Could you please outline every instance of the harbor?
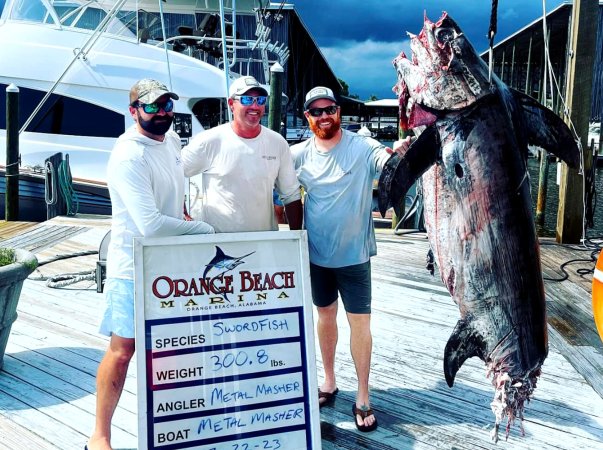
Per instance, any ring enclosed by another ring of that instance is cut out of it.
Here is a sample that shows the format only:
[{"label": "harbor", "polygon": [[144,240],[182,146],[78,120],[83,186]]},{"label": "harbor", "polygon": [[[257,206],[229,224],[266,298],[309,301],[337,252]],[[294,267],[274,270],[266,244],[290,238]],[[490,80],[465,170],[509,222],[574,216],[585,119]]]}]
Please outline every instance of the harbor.
[{"label": "harbor", "polygon": [[[548,238],[540,238],[548,313],[549,353],[532,400],[526,405],[523,437],[518,422],[511,426],[507,440],[502,425],[496,445],[490,438],[495,419],[490,408],[493,390],[481,360],[471,357],[459,371],[454,388],[447,387],[442,369],[443,348],[460,314],[438,276],[431,276],[424,266],[428,245],[424,232],[397,236],[389,229],[377,230],[378,255],[373,258],[373,357],[370,383],[373,403],[380,426],[372,433],[357,432],[350,411],[356,389],[345,316],[340,313],[341,328],[336,364],[340,392],[333,405],[319,410],[323,450],[348,449],[394,450],[407,449],[603,449],[603,345],[595,329],[590,302],[593,262],[583,247],[558,245]],[[47,287],[43,278],[59,274],[94,271],[98,255],[89,255],[42,264],[58,256],[97,250],[111,223],[108,216],[80,216],[71,218],[60,217],[41,223],[0,223],[0,246],[15,246],[33,251],[42,265],[25,281],[18,306],[18,318],[13,325],[0,376],[0,448],[8,450],[34,449],[45,450],[82,449],[94,425],[95,373],[109,340],[96,332],[103,307],[103,295],[97,292],[96,283],[91,278],[59,289]],[[132,363],[114,420],[113,435],[115,449],[136,449],[137,436],[136,369]],[[566,266],[569,278],[562,282],[546,281],[562,277],[561,264],[575,258],[583,261]]]},{"label": "harbor", "polygon": [[[308,248],[298,245],[300,265],[278,240],[307,243],[305,234],[284,231],[298,226],[296,214],[276,217],[281,230],[264,239],[271,252],[222,250],[217,244],[243,241],[256,230],[215,229],[217,234],[196,237],[212,252],[207,258],[184,237],[149,233],[166,239],[147,255],[135,242],[136,334],[137,355],[131,362],[113,420],[111,442],[114,449],[280,450],[533,449],[603,449],[603,299],[593,288],[597,258],[603,245],[603,211],[596,195],[603,190],[603,167],[599,167],[603,78],[589,67],[602,62],[603,1],[562,2],[514,34],[496,40],[497,1],[490,10],[490,48],[479,55],[468,40],[477,21],[486,34],[485,20],[463,16],[460,1],[451,17],[441,10],[415,14],[417,21],[396,22],[396,33],[411,32],[386,46],[372,33],[367,42],[353,41],[367,30],[316,22],[315,5],[254,0],[0,0],[0,198],[0,257],[14,248],[31,252],[40,264],[25,280],[20,295],[8,295],[18,314],[0,313],[0,373],[0,450],[76,450],[100,444],[90,439],[97,419],[97,371],[111,340],[97,331],[106,305],[102,287],[112,220],[131,215],[144,201],[120,207],[114,183],[111,200],[107,186],[107,162],[117,140],[135,122],[139,133],[142,114],[172,114],[175,164],[186,166],[186,151],[178,153],[192,138],[233,119],[234,113],[250,108],[254,121],[281,134],[291,145],[319,135],[317,120],[352,140],[367,135],[390,147],[406,133],[417,133],[417,144],[397,153],[373,180],[373,216],[378,254],[371,258],[372,281],[370,403],[380,426],[362,433],[353,412],[358,388],[348,318],[340,305],[336,359],[337,394],[321,408],[314,402],[324,371],[316,330],[317,315],[309,292]],[[213,168],[189,177],[184,191],[153,183],[153,193],[172,194],[170,219],[182,213],[198,220],[211,197],[206,186],[214,177],[221,183],[216,202],[228,202],[227,190],[236,183]],[[331,64],[352,68],[375,87],[376,55],[387,52],[387,68],[398,81],[393,98],[359,97]],[[269,339],[262,333],[206,339],[204,326],[217,319],[242,327],[263,315],[295,324]],[[279,178],[263,183],[247,164],[232,164],[255,175],[236,198],[257,192],[285,194]],[[130,87],[148,77],[159,80],[167,102],[130,92]],[[383,8],[372,7],[370,17],[359,3],[342,17],[358,12],[363,23],[388,25]],[[547,149],[542,172],[548,191],[543,205],[539,200],[540,149]],[[311,189],[290,175],[293,195],[303,186],[299,213]],[[263,261],[255,269],[248,261],[238,276],[227,275],[248,257]],[[147,288],[146,274],[167,285],[165,292]],[[253,90],[231,89],[250,75],[255,78]],[[230,285],[244,272],[250,285],[238,291]],[[269,398],[258,396],[251,383],[274,389]],[[222,403],[203,404],[211,385]],[[374,166],[362,195],[348,202],[364,205]],[[276,380],[299,391],[287,395],[275,387]],[[269,419],[292,411],[298,415],[290,422]],[[323,4],[319,16],[334,17],[332,4]],[[267,218],[278,198],[265,195]],[[247,427],[255,414],[262,417],[262,428]],[[2,283],[13,276],[0,272],[0,295],[8,291]],[[508,28],[510,7],[497,14]],[[240,348],[259,348],[254,361]],[[327,95],[307,101],[316,86]],[[270,303],[262,302],[272,289],[280,290]],[[260,209],[239,213],[248,222]],[[360,220],[346,211],[340,222]],[[586,129],[596,151],[586,149]],[[160,314],[144,316],[150,303]],[[167,442],[165,429],[178,431]],[[336,194],[338,177],[328,187]],[[530,206],[537,223],[535,237]],[[237,311],[216,310],[245,306]]]}]

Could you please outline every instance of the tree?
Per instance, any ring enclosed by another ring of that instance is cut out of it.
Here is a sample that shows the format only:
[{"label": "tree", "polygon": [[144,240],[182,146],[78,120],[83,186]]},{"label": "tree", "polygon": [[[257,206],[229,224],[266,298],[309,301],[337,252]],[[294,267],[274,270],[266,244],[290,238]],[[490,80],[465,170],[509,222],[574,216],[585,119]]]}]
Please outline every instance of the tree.
[{"label": "tree", "polygon": [[343,80],[339,78],[338,79],[338,80],[342,87],[341,95],[345,96],[349,96],[349,87],[347,83]]},{"label": "tree", "polygon": [[338,79],[339,82],[342,87],[341,95],[344,96],[355,99],[359,99],[359,95],[357,94],[350,94],[349,89],[349,85],[343,80],[339,78]]}]

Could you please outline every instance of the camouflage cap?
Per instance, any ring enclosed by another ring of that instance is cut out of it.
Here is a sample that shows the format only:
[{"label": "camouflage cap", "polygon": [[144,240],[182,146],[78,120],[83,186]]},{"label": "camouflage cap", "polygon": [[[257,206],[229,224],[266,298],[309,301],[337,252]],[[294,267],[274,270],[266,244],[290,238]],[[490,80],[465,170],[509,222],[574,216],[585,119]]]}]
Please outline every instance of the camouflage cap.
[{"label": "camouflage cap", "polygon": [[151,79],[141,79],[130,89],[130,104],[139,101],[146,104],[153,103],[159,98],[164,95],[169,95],[172,99],[179,100],[179,95],[169,91],[166,86],[158,81]]}]

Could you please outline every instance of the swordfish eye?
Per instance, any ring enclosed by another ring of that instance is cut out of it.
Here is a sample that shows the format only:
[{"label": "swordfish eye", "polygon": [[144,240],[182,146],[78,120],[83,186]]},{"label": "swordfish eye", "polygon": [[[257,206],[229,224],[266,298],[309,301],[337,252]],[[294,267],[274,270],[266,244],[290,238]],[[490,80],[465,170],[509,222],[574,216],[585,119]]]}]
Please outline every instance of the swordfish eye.
[{"label": "swordfish eye", "polygon": [[450,27],[440,27],[435,30],[434,34],[436,38],[439,42],[443,44],[450,43],[451,41],[455,39],[456,35],[454,28]]}]

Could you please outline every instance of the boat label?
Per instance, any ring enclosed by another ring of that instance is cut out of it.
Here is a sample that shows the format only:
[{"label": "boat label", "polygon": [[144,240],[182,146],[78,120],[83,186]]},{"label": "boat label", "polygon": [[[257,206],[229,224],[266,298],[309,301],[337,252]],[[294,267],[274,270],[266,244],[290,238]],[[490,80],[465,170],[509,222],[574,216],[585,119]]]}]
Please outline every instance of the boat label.
[{"label": "boat label", "polygon": [[163,449],[241,450],[270,449],[304,450],[321,448],[311,297],[306,232],[300,231],[224,234],[134,239],[136,347],[138,378],[138,448]]}]

